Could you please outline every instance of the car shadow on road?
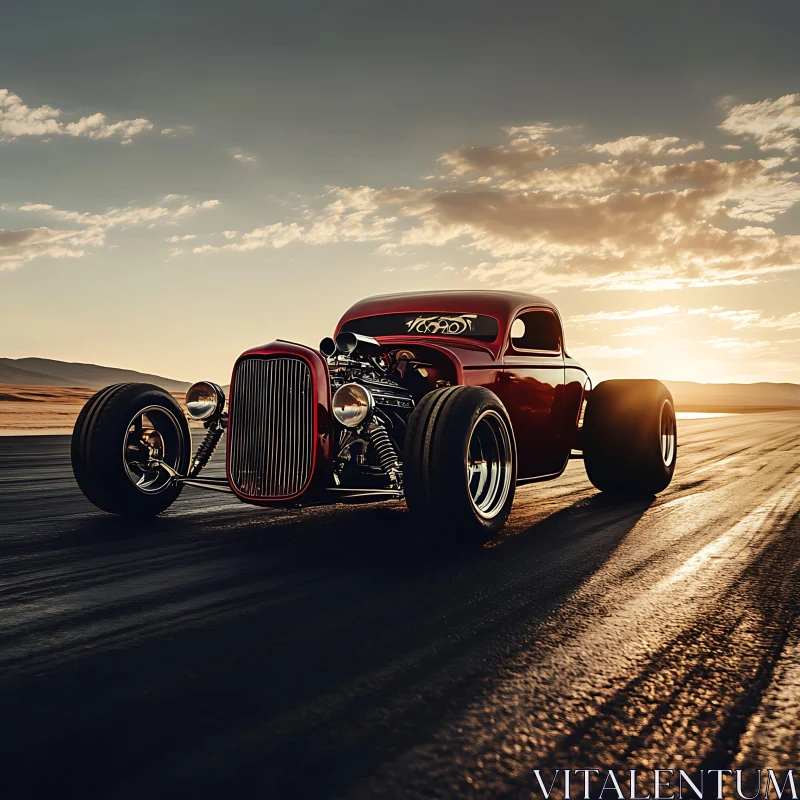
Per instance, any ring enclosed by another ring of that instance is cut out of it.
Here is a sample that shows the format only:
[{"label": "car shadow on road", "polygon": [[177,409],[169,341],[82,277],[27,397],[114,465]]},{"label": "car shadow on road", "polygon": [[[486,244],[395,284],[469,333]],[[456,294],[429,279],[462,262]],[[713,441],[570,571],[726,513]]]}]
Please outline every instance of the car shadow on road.
[{"label": "car shadow on road", "polygon": [[[49,778],[70,770],[93,786],[113,787],[122,775],[150,775],[166,785],[180,773],[182,782],[205,792],[261,785],[268,775],[274,791],[289,796],[319,796],[373,773],[389,755],[411,748],[453,708],[483,696],[499,664],[536,645],[539,626],[603,566],[649,506],[649,501],[615,503],[593,494],[570,501],[528,525],[516,518],[512,535],[493,548],[444,549],[411,527],[402,503],[264,513],[246,510],[152,520],[147,526],[99,516],[68,522],[55,547],[65,549],[60,563],[80,566],[61,590],[79,595],[45,617],[32,619],[24,635],[36,632],[34,657],[54,667],[62,657],[72,666],[58,669],[48,681],[17,675],[16,711],[27,720],[4,745],[24,766],[38,749],[41,730],[48,730],[48,774],[25,771],[26,786],[49,787]],[[73,647],[59,656],[62,640],[85,635],[85,655],[74,662]],[[143,594],[132,579],[132,565],[152,589]],[[110,563],[120,565],[119,583],[111,583]],[[227,754],[224,769],[212,756],[223,748]],[[105,583],[80,596],[99,576]],[[116,729],[118,715],[125,719],[124,736]]]},{"label": "car shadow on road", "polygon": [[[145,520],[131,520],[96,514],[86,518],[65,518],[63,526],[49,537],[49,550],[88,547],[95,551],[140,551],[185,545],[188,551],[198,548],[228,555],[267,556],[328,562],[346,562],[351,569],[361,565],[370,569],[407,570],[433,561],[439,563],[465,558],[491,561],[511,553],[532,548],[544,551],[558,547],[564,540],[594,535],[606,526],[634,525],[655,499],[616,499],[597,493],[574,500],[564,497],[564,505],[526,525],[525,515],[513,517],[507,529],[483,546],[460,540],[456,532],[442,532],[434,526],[423,527],[414,524],[403,502],[319,506],[291,509],[264,509],[236,504],[225,510],[190,516],[167,515]],[[21,549],[27,547],[24,541],[16,542]]]}]

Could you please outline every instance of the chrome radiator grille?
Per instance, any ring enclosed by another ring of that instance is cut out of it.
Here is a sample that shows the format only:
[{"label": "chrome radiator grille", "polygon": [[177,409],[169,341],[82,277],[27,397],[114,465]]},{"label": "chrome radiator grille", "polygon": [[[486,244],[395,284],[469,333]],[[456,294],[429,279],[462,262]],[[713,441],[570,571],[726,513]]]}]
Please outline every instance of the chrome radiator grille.
[{"label": "chrome radiator grille", "polygon": [[294,357],[246,357],[239,363],[234,379],[229,435],[229,478],[238,492],[253,498],[276,499],[289,497],[301,491],[308,480],[312,466],[314,442],[314,402],[310,367],[304,360]]}]

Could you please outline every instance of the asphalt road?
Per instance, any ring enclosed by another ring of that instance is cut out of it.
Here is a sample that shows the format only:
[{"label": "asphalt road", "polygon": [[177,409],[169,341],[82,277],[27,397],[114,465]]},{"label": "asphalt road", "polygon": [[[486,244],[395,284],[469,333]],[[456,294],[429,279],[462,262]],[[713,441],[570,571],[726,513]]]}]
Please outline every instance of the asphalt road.
[{"label": "asphalt road", "polygon": [[94,510],[72,483],[65,437],[0,438],[0,790],[3,798],[18,797],[527,797],[535,788],[532,767],[800,767],[800,413],[788,412],[681,422],[678,470],[671,488],[649,502],[610,503],[593,491],[578,461],[556,482],[521,488],[506,535],[481,550],[444,553],[409,528],[402,503],[273,512],[244,506],[224,495],[187,489],[169,513],[148,525],[130,525]]}]

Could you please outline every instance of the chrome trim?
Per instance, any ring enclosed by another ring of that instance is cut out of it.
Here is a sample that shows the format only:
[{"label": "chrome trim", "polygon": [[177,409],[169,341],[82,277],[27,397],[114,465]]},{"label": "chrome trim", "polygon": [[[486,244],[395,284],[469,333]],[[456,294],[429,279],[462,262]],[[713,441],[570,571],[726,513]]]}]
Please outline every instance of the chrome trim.
[{"label": "chrome trim", "polygon": [[320,497],[321,502],[346,503],[351,501],[355,502],[367,500],[371,502],[379,502],[382,500],[398,500],[404,497],[403,492],[399,490],[389,489],[353,489],[341,487],[332,487],[325,490],[324,494]]},{"label": "chrome trim", "polygon": [[513,452],[511,438],[506,422],[498,412],[492,409],[487,409],[477,418],[470,433],[467,449],[466,472],[469,493],[473,508],[478,515],[486,519],[492,519],[502,510],[508,497],[513,479]]},{"label": "chrome trim", "polygon": [[[156,494],[170,487],[174,477],[177,473],[175,469],[181,462],[185,445],[177,419],[170,409],[157,405],[150,405],[138,411],[126,426],[122,449],[122,460],[127,477],[138,490],[146,494]],[[167,439],[174,440],[176,452],[167,451]]]},{"label": "chrome trim", "polygon": [[174,483],[193,487],[231,493],[232,491],[227,479],[215,478],[194,478],[177,476]]},{"label": "chrome trim", "polygon": [[[220,386],[212,382],[202,381],[193,384],[187,391],[185,397],[185,403],[187,410],[187,415],[192,419],[198,421],[217,419],[223,411],[225,403],[225,397],[224,392]],[[209,400],[204,401],[197,398],[204,393],[209,396]]]},{"label": "chrome trim", "polygon": [[388,434],[386,427],[382,424],[373,420],[367,427],[367,434],[375,452],[378,456],[382,469],[388,476],[391,489],[401,490],[402,484],[402,465],[395,447]]},{"label": "chrome trim", "polygon": [[202,469],[205,467],[213,455],[225,430],[219,419],[218,420],[206,423],[206,434],[190,464],[189,477],[197,477]]},{"label": "chrome trim", "polygon": [[318,350],[326,359],[335,356],[337,349],[335,341],[332,337],[326,337],[321,340]]},{"label": "chrome trim", "polygon": [[150,459],[147,463],[147,468],[155,470],[159,469],[164,471],[169,478],[168,486],[179,485],[186,485],[219,491],[230,492],[232,491],[227,478],[222,478],[208,477],[202,478],[182,475],[168,464],[158,459]]},{"label": "chrome trim", "polygon": [[676,451],[677,426],[675,413],[672,405],[669,400],[665,400],[662,406],[660,417],[660,447],[663,464],[667,467],[671,466],[675,458]]},{"label": "chrome trim", "polygon": [[[559,477],[563,474],[564,470],[563,468],[562,470],[542,475],[523,478],[519,478],[515,481],[517,487],[533,483],[543,482],[555,479]],[[565,462],[565,468],[569,462],[569,458]]]},{"label": "chrome trim", "polygon": [[381,345],[374,337],[355,333],[350,331],[341,331],[335,338],[335,342],[336,350],[343,355],[348,356],[359,350],[363,351],[361,355],[374,354],[378,354],[381,350]]},{"label": "chrome trim", "polygon": [[[332,397],[331,404],[331,413],[338,423],[346,428],[351,429],[357,428],[365,422],[370,420],[374,416],[375,406],[375,399],[373,393],[364,385],[352,381],[343,384],[337,388]],[[367,409],[365,415],[361,418],[354,421],[351,420],[347,421],[342,420],[337,413],[338,404],[336,399],[343,391],[352,389],[354,387],[364,393],[367,405]]]},{"label": "chrome trim", "polygon": [[283,499],[299,494],[310,480],[314,450],[314,415],[315,409],[311,368],[305,360],[294,356],[257,356],[244,357],[237,366],[233,381],[231,409],[229,415],[229,478],[235,490],[246,497],[260,499]]},{"label": "chrome trim", "polygon": [[324,491],[335,495],[339,493],[357,495],[388,495],[402,497],[403,491],[385,488],[358,488],[336,487],[330,487]]}]

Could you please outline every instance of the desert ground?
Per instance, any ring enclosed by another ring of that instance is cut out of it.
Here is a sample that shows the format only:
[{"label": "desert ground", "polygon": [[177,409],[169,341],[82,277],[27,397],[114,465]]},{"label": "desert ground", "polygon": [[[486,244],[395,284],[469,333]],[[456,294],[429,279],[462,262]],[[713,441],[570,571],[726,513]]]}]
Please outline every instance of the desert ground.
[{"label": "desert ground", "polygon": [[[71,434],[74,424],[83,405],[98,390],[91,388],[48,386],[33,386],[13,384],[0,384],[0,436],[16,435]],[[183,394],[176,393],[172,395],[183,405]]]}]

